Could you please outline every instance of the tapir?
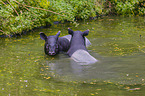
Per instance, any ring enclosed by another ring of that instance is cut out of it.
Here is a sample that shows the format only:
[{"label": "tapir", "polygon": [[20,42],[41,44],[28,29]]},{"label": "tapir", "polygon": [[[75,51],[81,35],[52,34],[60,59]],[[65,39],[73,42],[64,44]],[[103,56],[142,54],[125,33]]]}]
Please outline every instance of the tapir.
[{"label": "tapir", "polygon": [[[59,37],[59,36],[61,32],[60,31],[55,35],[47,36],[42,32],[40,32],[40,38],[43,40],[45,40],[45,43],[44,48],[45,54],[53,56],[51,55],[55,55],[59,53],[60,52],[67,52],[70,46],[70,41],[72,36],[71,35],[67,35],[62,37]],[[86,46],[87,46],[91,45],[90,41],[86,38],[85,37],[86,42]]]},{"label": "tapir", "polygon": [[74,61],[84,64],[89,64],[97,62],[98,60],[96,59],[88,53],[88,51],[86,47],[86,42],[85,35],[86,37],[89,33],[89,30],[83,31],[85,32],[78,31],[74,31],[69,28],[68,29],[68,33],[72,36],[70,42],[70,47],[67,53]]},{"label": "tapir", "polygon": [[60,33],[60,31],[55,35],[47,36],[42,32],[40,32],[40,38],[43,40],[45,40],[45,43],[44,48],[45,54],[50,55],[55,55],[59,53],[61,51],[67,51],[69,48],[70,43],[68,39],[61,37],[59,37]]}]

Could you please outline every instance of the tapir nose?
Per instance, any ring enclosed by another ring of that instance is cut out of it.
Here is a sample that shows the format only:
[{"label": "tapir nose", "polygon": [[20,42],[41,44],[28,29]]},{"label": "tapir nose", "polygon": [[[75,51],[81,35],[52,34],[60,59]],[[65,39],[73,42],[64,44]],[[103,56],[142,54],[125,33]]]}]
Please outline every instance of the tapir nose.
[{"label": "tapir nose", "polygon": [[49,55],[55,55],[55,54],[54,50],[53,52],[49,52]]}]

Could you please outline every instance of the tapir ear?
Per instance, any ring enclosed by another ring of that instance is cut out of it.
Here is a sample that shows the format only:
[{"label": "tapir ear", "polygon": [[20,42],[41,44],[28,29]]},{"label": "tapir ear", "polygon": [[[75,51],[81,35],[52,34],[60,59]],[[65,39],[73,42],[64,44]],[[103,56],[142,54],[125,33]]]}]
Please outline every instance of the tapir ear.
[{"label": "tapir ear", "polygon": [[73,33],[73,29],[72,31],[69,27],[68,29],[68,33],[72,35]]},{"label": "tapir ear", "polygon": [[82,36],[87,36],[89,33],[89,29],[87,30],[82,33],[84,35]]},{"label": "tapir ear", "polygon": [[58,38],[61,32],[62,31],[57,31],[59,32],[55,35],[56,37],[57,38]]},{"label": "tapir ear", "polygon": [[40,32],[40,37],[42,40],[46,40],[47,38],[47,36],[42,32]]}]

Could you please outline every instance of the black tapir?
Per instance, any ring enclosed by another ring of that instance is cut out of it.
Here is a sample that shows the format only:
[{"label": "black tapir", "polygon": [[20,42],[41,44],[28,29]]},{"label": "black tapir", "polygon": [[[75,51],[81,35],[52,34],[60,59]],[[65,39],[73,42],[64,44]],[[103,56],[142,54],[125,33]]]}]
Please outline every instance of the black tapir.
[{"label": "black tapir", "polygon": [[40,38],[43,40],[45,40],[45,43],[44,48],[45,54],[50,55],[55,55],[61,51],[68,51],[70,44],[69,40],[67,38],[59,37],[60,33],[60,31],[55,35],[47,36],[42,32],[40,32]]},{"label": "black tapir", "polygon": [[85,32],[78,31],[74,31],[69,28],[68,27],[68,32],[71,36],[72,34],[72,37],[70,43],[70,47],[67,53],[73,60],[77,62],[84,63],[88,64],[97,62],[99,60],[97,60],[89,54],[87,48],[86,49],[85,35],[86,37],[89,33],[89,30],[83,31]]},{"label": "black tapir", "polygon": [[[70,41],[72,36],[71,35],[67,35],[62,37],[59,37],[60,33],[60,31],[55,35],[47,36],[42,32],[40,32],[40,38],[43,40],[45,40],[45,43],[44,48],[45,54],[50,55],[55,55],[61,51],[67,52],[70,46]],[[85,37],[86,45],[87,46],[91,45],[90,41],[86,38]]]}]

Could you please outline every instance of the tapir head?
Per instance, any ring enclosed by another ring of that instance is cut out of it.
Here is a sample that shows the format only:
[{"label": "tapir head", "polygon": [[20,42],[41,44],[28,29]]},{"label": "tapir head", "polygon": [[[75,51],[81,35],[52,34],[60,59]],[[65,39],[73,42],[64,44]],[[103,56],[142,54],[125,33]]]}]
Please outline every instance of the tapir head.
[{"label": "tapir head", "polygon": [[83,32],[79,31],[74,31],[69,28],[68,27],[68,32],[71,36],[72,34],[71,43],[75,43],[79,41],[80,44],[83,43],[83,45],[87,45],[85,43],[85,35],[86,37],[89,33],[89,29]]},{"label": "tapir head", "polygon": [[56,35],[48,36],[47,36],[42,32],[40,32],[40,38],[43,40],[45,40],[45,43],[44,50],[47,55],[56,55],[59,51],[59,49],[58,38],[60,34],[60,30]]},{"label": "tapir head", "polygon": [[74,34],[79,35],[81,35],[83,37],[88,35],[89,33],[89,29],[83,32],[79,31],[74,31],[69,28],[68,29],[68,33],[73,36]]}]

